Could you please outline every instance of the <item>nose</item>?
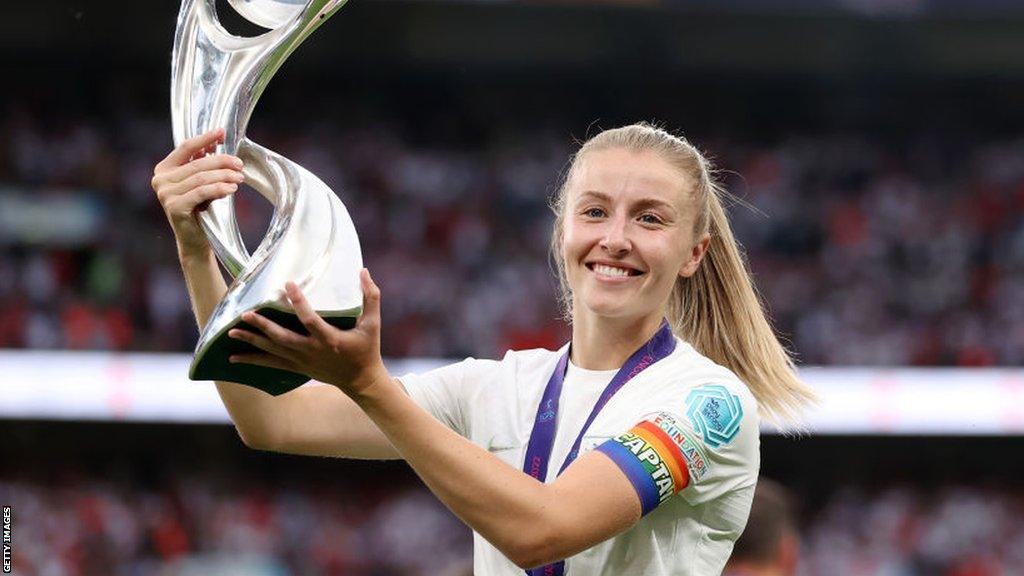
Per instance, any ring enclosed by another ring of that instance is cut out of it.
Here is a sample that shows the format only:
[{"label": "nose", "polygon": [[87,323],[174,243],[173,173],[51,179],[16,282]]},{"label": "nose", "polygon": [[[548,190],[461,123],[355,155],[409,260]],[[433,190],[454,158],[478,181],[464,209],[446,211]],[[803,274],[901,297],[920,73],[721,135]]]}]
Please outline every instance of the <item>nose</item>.
[{"label": "nose", "polygon": [[627,222],[623,217],[609,219],[607,222],[605,233],[600,243],[600,247],[609,254],[619,256],[626,254],[631,250],[631,243],[627,235],[626,230]]}]

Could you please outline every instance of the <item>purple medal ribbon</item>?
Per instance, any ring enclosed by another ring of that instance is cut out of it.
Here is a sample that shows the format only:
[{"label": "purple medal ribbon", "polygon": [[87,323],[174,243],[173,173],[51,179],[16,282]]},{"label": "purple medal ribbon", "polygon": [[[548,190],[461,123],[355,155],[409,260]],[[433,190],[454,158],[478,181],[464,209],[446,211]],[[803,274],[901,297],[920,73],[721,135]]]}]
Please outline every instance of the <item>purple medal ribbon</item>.
[{"label": "purple medal ribbon", "polygon": [[[559,400],[568,363],[570,348],[560,358],[544,390],[528,444],[523,467],[523,471],[544,483],[546,476],[555,436]],[[638,374],[658,361],[670,355],[675,348],[676,341],[667,321],[663,319],[662,324],[652,338],[631,355],[605,388],[579,433],[558,472],[559,476],[577,457],[583,436],[597,415],[617,391]],[[562,576],[565,572],[564,561],[558,562],[526,571],[529,576]]]}]

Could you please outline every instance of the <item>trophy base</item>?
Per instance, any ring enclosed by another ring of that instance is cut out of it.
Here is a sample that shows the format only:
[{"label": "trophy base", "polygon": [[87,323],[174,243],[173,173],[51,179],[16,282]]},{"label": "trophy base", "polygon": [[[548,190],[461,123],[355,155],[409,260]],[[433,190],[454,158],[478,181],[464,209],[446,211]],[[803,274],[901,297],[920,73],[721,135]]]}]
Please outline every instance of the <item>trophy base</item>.
[{"label": "trophy base", "polygon": [[[219,380],[240,383],[256,388],[275,396],[291,391],[310,380],[306,375],[290,371],[247,364],[233,364],[228,361],[229,355],[262,351],[248,343],[228,337],[228,331],[232,328],[237,327],[258,333],[259,331],[244,321],[239,320],[230,325],[212,340],[203,354],[196,356],[193,360],[189,375],[191,380]],[[298,318],[296,314],[269,307],[258,308],[257,313],[290,330],[305,335],[310,334]],[[351,329],[356,324],[356,318],[351,316],[325,316],[324,320],[336,328],[344,330]]]}]

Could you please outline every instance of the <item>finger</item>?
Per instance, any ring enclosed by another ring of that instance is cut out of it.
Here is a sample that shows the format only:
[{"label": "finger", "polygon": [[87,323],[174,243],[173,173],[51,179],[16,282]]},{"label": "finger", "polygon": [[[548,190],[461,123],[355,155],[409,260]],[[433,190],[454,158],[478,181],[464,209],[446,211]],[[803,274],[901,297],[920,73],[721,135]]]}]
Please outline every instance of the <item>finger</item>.
[{"label": "finger", "polygon": [[265,336],[251,331],[238,328],[232,328],[228,333],[229,337],[252,345],[259,349],[274,355],[282,357],[287,355],[288,351],[279,346]]},{"label": "finger", "polygon": [[264,316],[251,311],[243,314],[242,320],[248,323],[260,331],[276,344],[292,350],[303,348],[308,346],[309,342],[308,338],[281,326]]},{"label": "finger", "polygon": [[220,145],[224,143],[225,139],[223,133],[217,140],[208,145],[204,151],[204,156],[209,155],[214,153]]},{"label": "finger", "polygon": [[156,170],[164,169],[185,164],[191,158],[210,144],[216,142],[224,137],[224,131],[222,127],[217,129],[195,136],[184,141],[168,154],[166,158],[157,164]]},{"label": "finger", "polygon": [[381,293],[379,288],[372,279],[367,268],[363,268],[360,273],[360,277],[364,298],[363,312],[359,319],[358,323],[359,327],[375,328],[379,326],[380,318],[380,305]]},{"label": "finger", "polygon": [[232,183],[217,183],[203,186],[194,189],[185,195],[175,198],[169,200],[166,207],[167,213],[182,214],[189,214],[197,207],[205,202],[223,198],[232,194],[237,191],[237,185]]},{"label": "finger", "polygon": [[216,170],[207,170],[196,173],[176,185],[170,193],[177,190],[188,191],[204,185],[220,183],[238,184],[245,180],[241,171],[230,169],[218,169]]},{"label": "finger", "polygon": [[213,186],[200,191],[196,191],[194,195],[190,196],[177,197],[167,201],[164,207],[166,213],[171,220],[191,219],[195,217],[195,212],[206,208],[210,202],[230,196],[236,191],[227,186]]},{"label": "finger", "polygon": [[203,153],[204,157],[206,155],[212,154],[216,149],[223,141],[223,137],[220,137],[215,141],[209,144],[204,148]]},{"label": "finger", "polygon": [[216,149],[218,145],[224,141],[223,135],[222,135],[212,142],[208,144],[201,150],[195,153],[190,159],[190,161],[202,158],[208,155],[213,153]]},{"label": "finger", "polygon": [[219,170],[209,170],[197,173],[188,178],[182,182],[172,184],[167,182],[156,186],[157,196],[160,201],[165,203],[178,196],[186,195],[192,191],[207,185],[224,184],[230,184],[235,186],[231,191],[237,190],[237,185],[245,181],[240,171],[225,169]]},{"label": "finger", "polygon": [[298,366],[287,360],[271,354],[249,353],[240,353],[229,356],[229,362],[233,364],[248,364],[265,367],[281,369],[293,372],[302,373]]},{"label": "finger", "polygon": [[320,316],[315,311],[304,296],[304,295],[295,282],[286,282],[286,294],[299,319],[306,328],[313,336],[326,343],[332,341],[337,330],[329,324]]},{"label": "finger", "polygon": [[171,184],[184,182],[195,175],[203,172],[220,170],[222,169],[235,171],[240,174],[244,164],[238,157],[226,154],[216,154],[190,161],[184,165],[172,168],[154,176],[157,183],[164,183]]},{"label": "finger", "polygon": [[152,185],[157,194],[165,192],[168,186],[185,181],[193,175],[207,171],[220,169],[233,170],[242,175],[242,168],[245,166],[240,158],[226,154],[218,154],[191,161],[184,165],[165,169],[158,168],[153,177]]}]

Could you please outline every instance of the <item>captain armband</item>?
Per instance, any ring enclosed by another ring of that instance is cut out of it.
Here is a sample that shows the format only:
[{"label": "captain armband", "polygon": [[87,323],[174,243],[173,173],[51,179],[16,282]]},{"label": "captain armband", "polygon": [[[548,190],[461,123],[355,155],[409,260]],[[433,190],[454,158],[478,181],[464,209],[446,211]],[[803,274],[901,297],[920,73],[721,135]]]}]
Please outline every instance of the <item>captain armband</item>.
[{"label": "captain armband", "polygon": [[651,415],[625,433],[610,439],[596,448],[614,461],[627,476],[640,498],[643,516],[647,514],[669,498],[693,483],[700,482],[708,472],[708,460],[699,441],[670,414],[665,412]]}]

